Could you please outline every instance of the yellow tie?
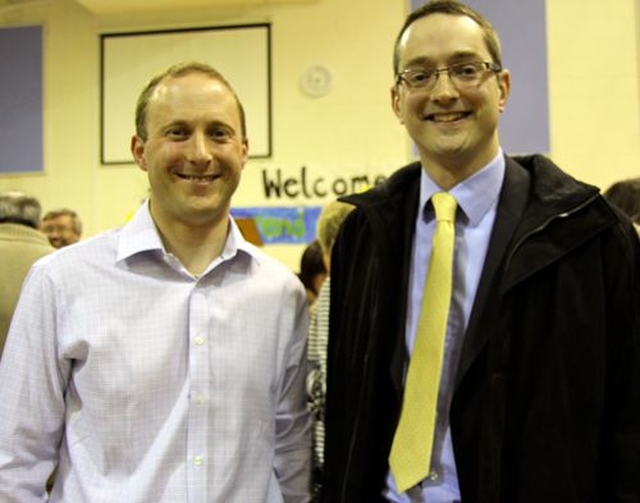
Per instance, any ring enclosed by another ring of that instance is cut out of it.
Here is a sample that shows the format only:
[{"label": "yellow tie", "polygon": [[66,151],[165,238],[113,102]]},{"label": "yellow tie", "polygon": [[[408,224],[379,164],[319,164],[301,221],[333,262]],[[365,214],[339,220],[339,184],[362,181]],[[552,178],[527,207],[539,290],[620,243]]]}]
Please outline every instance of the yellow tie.
[{"label": "yellow tie", "polygon": [[452,270],[455,229],[456,200],[447,193],[435,193],[431,199],[435,210],[436,222],[428,271],[423,292],[423,297],[416,337],[407,375],[401,414],[394,438],[389,458],[390,467],[399,493],[404,492],[426,478],[430,471],[431,459],[436,419],[436,409],[439,390],[445,338],[452,288]]}]

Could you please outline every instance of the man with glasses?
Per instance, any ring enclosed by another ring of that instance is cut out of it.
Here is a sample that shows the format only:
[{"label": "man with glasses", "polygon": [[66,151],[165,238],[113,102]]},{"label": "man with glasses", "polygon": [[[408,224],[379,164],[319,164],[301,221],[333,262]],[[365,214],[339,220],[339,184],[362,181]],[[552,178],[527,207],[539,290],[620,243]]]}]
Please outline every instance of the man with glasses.
[{"label": "man with glasses", "polygon": [[[397,171],[384,185],[343,199],[356,206],[342,227],[332,254],[332,289],[327,391],[324,503],[426,502],[433,503],[530,503],[537,502],[627,503],[640,501],[640,393],[638,316],[640,312],[638,240],[631,225],[599,195],[598,189],[573,179],[542,155],[511,157],[503,153],[498,139],[498,123],[512,87],[509,72],[502,67],[499,39],[488,21],[460,2],[435,0],[410,13],[395,43],[394,64],[395,82],[390,92],[393,110],[415,143],[421,160]],[[448,201],[449,215],[442,218],[442,201]]]}]

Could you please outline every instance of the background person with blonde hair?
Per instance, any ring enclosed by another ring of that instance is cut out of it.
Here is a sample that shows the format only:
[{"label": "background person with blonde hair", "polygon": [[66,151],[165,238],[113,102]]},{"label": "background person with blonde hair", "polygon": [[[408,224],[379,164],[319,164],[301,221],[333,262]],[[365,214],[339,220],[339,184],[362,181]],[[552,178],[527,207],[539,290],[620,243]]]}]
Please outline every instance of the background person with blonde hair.
[{"label": "background person with blonde hair", "polygon": [[307,389],[310,408],[313,418],[313,450],[314,472],[314,497],[319,498],[324,460],[324,414],[326,387],[326,366],[331,286],[330,276],[332,248],[342,224],[350,212],[355,208],[351,205],[340,201],[332,201],[323,208],[317,222],[317,240],[322,251],[322,256],[327,274],[321,287],[312,311],[309,328]]}]

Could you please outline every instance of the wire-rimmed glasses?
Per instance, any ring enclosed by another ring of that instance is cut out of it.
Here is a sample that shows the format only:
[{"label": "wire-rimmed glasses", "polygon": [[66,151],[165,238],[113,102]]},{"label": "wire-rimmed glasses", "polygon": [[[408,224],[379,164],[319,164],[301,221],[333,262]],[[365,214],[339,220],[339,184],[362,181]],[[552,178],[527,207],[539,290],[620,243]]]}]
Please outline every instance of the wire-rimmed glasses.
[{"label": "wire-rimmed glasses", "polygon": [[405,83],[408,88],[413,89],[429,90],[434,87],[441,73],[447,73],[450,80],[456,88],[472,87],[478,85],[487,72],[499,73],[503,69],[496,63],[484,61],[473,61],[453,64],[440,69],[425,67],[411,67],[399,72],[396,76],[396,83]]}]

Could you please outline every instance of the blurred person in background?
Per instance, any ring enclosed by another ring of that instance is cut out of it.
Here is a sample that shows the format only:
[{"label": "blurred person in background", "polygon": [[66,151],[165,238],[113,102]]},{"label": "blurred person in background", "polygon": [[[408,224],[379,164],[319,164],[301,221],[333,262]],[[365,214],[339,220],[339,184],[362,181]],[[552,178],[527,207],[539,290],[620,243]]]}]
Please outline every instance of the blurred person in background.
[{"label": "blurred person in background", "polygon": [[317,239],[306,246],[302,254],[300,262],[300,269],[297,274],[305,288],[310,309],[312,309],[314,305],[322,284],[327,276],[327,272],[320,244]]},{"label": "blurred person in background", "polygon": [[633,223],[640,234],[640,178],[633,178],[616,182],[609,187],[603,194],[606,199],[620,209]]},{"label": "blurred person in background", "polygon": [[40,226],[41,206],[37,199],[20,192],[6,192],[0,194],[0,358],[3,351],[4,344],[11,320],[24,279],[32,265],[37,259],[54,251],[44,234],[38,230]]},{"label": "blurred person in background", "polygon": [[47,212],[42,219],[41,229],[46,235],[54,248],[61,248],[76,243],[81,239],[82,233],[82,224],[81,220],[76,212],[67,208],[52,210]]},{"label": "blurred person in background", "polygon": [[319,243],[326,272],[326,277],[321,286],[312,311],[309,329],[307,390],[310,409],[313,419],[313,479],[314,501],[318,501],[321,490],[322,473],[324,461],[324,414],[326,387],[326,357],[329,326],[329,319],[331,287],[331,252],[340,227],[347,216],[354,208],[352,205],[339,201],[332,201],[323,207],[317,223],[317,242]]}]

